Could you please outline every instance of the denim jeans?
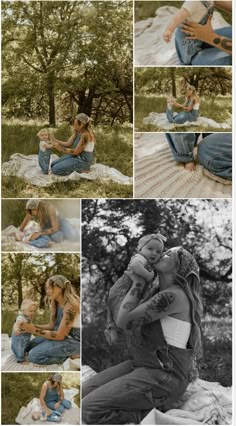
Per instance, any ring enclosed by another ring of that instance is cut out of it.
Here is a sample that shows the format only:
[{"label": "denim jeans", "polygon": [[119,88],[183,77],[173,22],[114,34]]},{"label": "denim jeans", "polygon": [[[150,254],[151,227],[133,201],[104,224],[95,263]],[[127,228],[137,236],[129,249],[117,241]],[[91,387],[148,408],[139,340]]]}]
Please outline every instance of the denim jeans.
[{"label": "denim jeans", "polygon": [[232,180],[232,133],[217,133],[209,135],[202,140],[199,144],[198,149],[198,160],[200,164],[212,173],[228,180]]},{"label": "denim jeans", "polygon": [[28,354],[29,361],[38,364],[47,365],[64,362],[67,358],[71,356],[80,354],[80,341],[72,338],[66,338],[62,341],[54,341],[45,339],[41,337],[37,337],[32,339],[27,349],[29,353]]},{"label": "denim jeans", "polygon": [[49,149],[45,149],[47,150],[43,151],[40,149],[39,148],[38,159],[39,165],[44,174],[48,174],[50,162],[51,154],[52,151]]},{"label": "denim jeans", "polygon": [[69,154],[61,157],[52,162],[51,167],[52,173],[56,175],[60,175],[65,176],[70,174],[75,171],[77,172],[81,172],[85,170],[89,170],[93,160],[93,153],[84,151],[80,155],[76,156],[73,156]]},{"label": "denim jeans", "polygon": [[[60,220],[60,229],[56,232],[48,236],[49,235],[43,235],[34,240],[30,241],[29,244],[38,248],[47,248],[49,245],[50,241],[52,241],[56,243],[60,243],[64,240],[75,241],[79,241],[79,233],[71,224],[68,220],[68,219],[65,218]],[[48,228],[44,228],[43,231],[44,231]]]},{"label": "denim jeans", "polygon": [[193,133],[165,133],[166,137],[173,156],[174,160],[178,162],[182,162],[186,163],[194,161],[193,150],[198,138],[199,134]]},{"label": "denim jeans", "polygon": [[18,363],[25,361],[25,355],[26,349],[28,346],[30,342],[31,337],[31,333],[22,333],[19,335],[18,336],[14,334],[14,332],[13,331],[11,338],[11,348],[16,358],[17,362],[20,362]]},{"label": "denim jeans", "polygon": [[64,409],[70,409],[71,407],[71,402],[65,399],[62,402],[61,400],[61,404],[55,409],[54,407],[56,402],[58,402],[59,398],[57,400],[48,402],[46,400],[47,407],[52,410],[54,409],[60,413],[62,413],[66,410]]},{"label": "denim jeans", "polygon": [[174,113],[173,110],[168,108],[168,106],[167,105],[166,116],[167,118],[170,123],[182,124],[188,121],[192,122],[196,121],[199,115],[199,110],[195,110],[177,113]]},{"label": "denim jeans", "polygon": [[[195,40],[185,40],[188,34],[182,33],[180,26],[176,31],[175,36],[175,40],[176,50],[179,60],[180,64],[185,65],[193,65],[198,66],[205,65],[232,65],[232,55],[208,44],[200,42],[200,44],[195,46],[194,45]],[[213,31],[217,34],[224,37],[232,39],[232,27],[226,27]]]}]

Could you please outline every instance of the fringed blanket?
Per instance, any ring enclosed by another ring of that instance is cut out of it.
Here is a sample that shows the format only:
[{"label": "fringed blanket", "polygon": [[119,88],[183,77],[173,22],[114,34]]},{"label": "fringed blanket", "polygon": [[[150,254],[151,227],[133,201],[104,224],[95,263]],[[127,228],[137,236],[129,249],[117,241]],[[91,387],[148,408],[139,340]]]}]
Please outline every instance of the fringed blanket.
[{"label": "fringed blanket", "polygon": [[[175,48],[175,36],[173,33],[171,42],[165,43],[162,36],[167,24],[176,13],[178,9],[172,6],[162,6],[156,10],[156,16],[145,20],[139,21],[135,24],[135,65],[140,66],[153,65],[151,66],[168,65],[179,65],[179,63]],[[223,18],[219,12],[215,11],[213,16],[212,23],[214,29],[218,29],[229,25]]]},{"label": "fringed blanket", "polygon": [[219,123],[212,119],[205,117],[200,116],[196,121],[192,122],[188,121],[182,124],[171,123],[167,120],[166,115],[165,113],[161,113],[151,112],[148,116],[143,119],[144,124],[151,124],[163,130],[170,130],[177,127],[183,128],[181,127],[200,126],[201,126],[201,130],[210,128],[208,129],[214,128],[228,130],[231,128],[231,117],[227,119],[224,123]]},{"label": "fringed blanket", "polygon": [[[112,181],[121,184],[128,185],[132,185],[132,178],[124,175],[114,168],[100,164],[93,164],[89,173],[84,173],[72,172],[69,176],[46,175],[42,172],[38,164],[38,159],[37,155],[28,155],[28,156],[18,153],[12,154],[9,161],[2,164],[2,176],[16,176],[22,178],[27,182],[38,187],[48,187],[58,182],[74,181],[78,181],[82,179],[89,180],[99,180],[102,182],[107,182]],[[54,154],[52,156],[52,160],[59,158]]]},{"label": "fringed blanket", "polygon": [[212,180],[204,175],[204,168],[198,163],[196,167],[196,171],[192,172],[186,171],[182,165],[178,165],[173,159],[172,154],[164,134],[160,133],[149,133],[147,134],[136,134],[135,147],[135,175],[134,196],[137,198],[225,198],[231,198],[232,189],[232,185],[226,185]]}]

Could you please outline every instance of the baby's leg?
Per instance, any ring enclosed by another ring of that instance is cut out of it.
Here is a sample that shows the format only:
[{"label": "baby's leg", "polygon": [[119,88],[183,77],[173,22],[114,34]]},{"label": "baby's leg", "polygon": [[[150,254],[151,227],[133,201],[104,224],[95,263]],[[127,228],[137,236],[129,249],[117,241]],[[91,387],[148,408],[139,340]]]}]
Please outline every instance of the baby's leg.
[{"label": "baby's leg", "polygon": [[51,151],[50,149],[46,149],[46,151],[39,150],[38,159],[39,165],[44,174],[48,174],[50,162],[51,155]]},{"label": "baby's leg", "polygon": [[25,352],[30,340],[30,335],[29,333],[25,334],[21,334],[17,336],[13,333],[12,335],[11,348],[16,358],[16,361],[19,363],[27,363],[25,357]]}]

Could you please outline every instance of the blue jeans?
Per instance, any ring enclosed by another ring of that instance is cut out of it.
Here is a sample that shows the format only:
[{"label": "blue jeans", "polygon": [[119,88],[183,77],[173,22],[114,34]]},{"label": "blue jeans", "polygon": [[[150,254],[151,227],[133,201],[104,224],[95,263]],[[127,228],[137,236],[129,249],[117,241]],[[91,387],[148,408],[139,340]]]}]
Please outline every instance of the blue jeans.
[{"label": "blue jeans", "polygon": [[37,364],[48,365],[52,364],[63,363],[67,358],[71,356],[80,354],[80,341],[72,338],[66,338],[62,341],[53,341],[45,339],[41,337],[37,337],[32,339],[27,349],[29,353],[28,354],[29,361]]},{"label": "blue jeans", "polygon": [[[176,50],[179,60],[180,64],[185,65],[194,65],[198,66],[205,65],[232,65],[232,55],[220,50],[216,47],[210,46],[209,44],[197,41],[193,40],[184,40],[188,35],[182,32],[180,27],[176,30],[175,39]],[[232,39],[232,27],[226,27],[214,31],[219,35]],[[196,44],[193,42],[199,42]]]},{"label": "blue jeans", "polygon": [[217,134],[212,134],[206,137],[199,143],[198,150],[198,159],[200,164],[212,173],[220,177],[224,178],[228,180],[232,180],[232,133],[215,133]]},{"label": "blue jeans", "polygon": [[11,348],[16,358],[17,362],[20,362],[18,363],[25,361],[25,353],[27,348],[30,343],[31,335],[31,333],[21,333],[20,335],[16,336],[13,331],[11,338]]},{"label": "blue jeans", "polygon": [[68,400],[64,399],[59,406],[55,409],[54,407],[56,402],[58,402],[59,398],[57,400],[48,402],[46,400],[47,407],[52,410],[54,410],[54,409],[60,413],[62,413],[66,410],[64,409],[70,409],[71,407],[71,402]]},{"label": "blue jeans", "polygon": [[194,147],[196,144],[199,134],[193,133],[165,133],[166,137],[173,156],[174,160],[178,162],[182,162],[186,163],[195,161],[194,160],[193,151]]},{"label": "blue jeans", "polygon": [[170,123],[183,124],[188,121],[192,122],[196,121],[199,115],[199,110],[195,110],[177,113],[174,113],[173,110],[168,108],[168,106],[167,105],[166,116],[167,118]]},{"label": "blue jeans", "polygon": [[[60,220],[60,229],[56,232],[48,236],[47,235],[43,235],[34,240],[30,241],[29,244],[38,248],[47,248],[49,245],[50,241],[52,241],[58,243],[62,242],[64,240],[75,241],[79,241],[79,233],[71,224],[66,218]],[[42,230],[44,231],[48,228],[46,228]]]},{"label": "blue jeans", "polygon": [[38,159],[39,165],[44,174],[48,174],[50,162],[51,154],[52,151],[49,149],[45,149],[47,150],[43,151],[40,149],[39,148]]},{"label": "blue jeans", "polygon": [[81,154],[77,156],[73,156],[69,154],[61,157],[52,162],[51,167],[52,173],[56,175],[60,175],[65,176],[70,174],[75,171],[77,172],[81,172],[85,170],[89,170],[93,160],[93,153],[89,152],[82,152]]}]

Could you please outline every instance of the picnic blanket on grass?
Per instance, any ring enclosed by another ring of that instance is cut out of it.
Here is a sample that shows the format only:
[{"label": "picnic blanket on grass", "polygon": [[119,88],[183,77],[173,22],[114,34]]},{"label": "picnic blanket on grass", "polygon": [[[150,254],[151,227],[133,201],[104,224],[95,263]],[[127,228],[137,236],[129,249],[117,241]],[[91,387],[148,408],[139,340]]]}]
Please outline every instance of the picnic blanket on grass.
[{"label": "picnic blanket on grass", "polygon": [[[135,66],[141,66],[150,65],[154,66],[165,65],[179,65],[179,61],[175,49],[175,34],[173,33],[171,41],[168,44],[163,40],[162,35],[168,22],[169,22],[179,9],[173,6],[162,6],[156,10],[156,16],[148,19],[139,21],[135,23]],[[224,19],[218,11],[214,11],[212,22],[213,29],[217,29],[229,26],[229,25]]]},{"label": "picnic blanket on grass", "polygon": [[200,126],[204,128],[204,129],[209,128],[214,128],[228,130],[231,128],[231,118],[229,118],[223,123],[219,123],[212,119],[206,117],[200,116],[196,121],[192,122],[188,121],[182,124],[172,123],[171,123],[167,120],[166,115],[165,113],[161,113],[151,112],[148,116],[143,119],[144,124],[151,124],[160,128],[164,130],[170,130],[176,127],[196,126]]},{"label": "picnic blanket on grass", "polygon": [[[32,420],[32,413],[36,411],[41,411],[41,406],[40,402],[38,398],[33,398],[27,405],[26,407],[22,407],[19,412],[16,418],[16,424],[27,425],[38,425],[42,424],[47,425],[51,425],[54,423],[40,420]],[[69,389],[64,389],[65,399],[71,400],[72,406],[70,409],[66,409],[62,415],[62,421],[58,424],[67,425],[80,425],[80,409],[72,399],[78,394],[78,389],[74,388]]]},{"label": "picnic blanket on grass", "polygon": [[164,134],[160,133],[147,133],[145,134],[136,134],[135,147],[135,175],[134,196],[137,198],[212,198],[231,198],[232,190],[232,185],[226,185],[212,180],[204,175],[204,168],[199,164],[196,165],[196,171],[192,172],[186,171],[182,165],[178,165],[173,158],[172,154]]},{"label": "picnic blanket on grass", "polygon": [[[89,180],[99,180],[102,182],[107,182],[112,181],[121,184],[128,185],[132,185],[132,178],[124,175],[116,169],[102,164],[93,164],[89,173],[79,173],[75,171],[68,176],[46,175],[42,172],[38,164],[38,155],[27,155],[16,153],[11,155],[9,161],[2,164],[2,176],[16,176],[22,178],[27,182],[38,187],[48,187],[59,182],[74,181],[78,181],[82,179]],[[58,155],[52,154],[52,160],[58,159]]]},{"label": "picnic blanket on grass", "polygon": [[[178,408],[169,410],[165,414],[153,408],[140,424],[146,425],[183,424],[207,424],[216,425],[214,424],[227,425],[232,424],[232,389],[229,387],[226,388],[215,382],[208,382],[197,378],[194,382],[190,383],[186,391],[182,397],[178,402]],[[96,372],[90,367],[86,365],[82,365],[82,381],[85,381],[92,377]]]},{"label": "picnic blanket on grass", "polygon": [[[38,248],[27,243],[23,243],[22,241],[16,241],[15,237],[11,235],[19,231],[18,228],[13,225],[11,225],[2,231],[1,241],[2,247],[2,251],[30,252],[71,252],[75,252],[80,250],[80,241],[71,241],[65,240],[60,243],[56,243],[51,240],[49,247],[45,248]],[[80,232],[80,220],[77,218],[68,218],[69,222]]]},{"label": "picnic blanket on grass", "polygon": [[42,365],[31,363],[24,365],[22,363],[18,363],[11,349],[11,338],[6,334],[1,334],[1,359],[2,371],[61,371],[80,371],[80,359],[73,359],[69,358],[61,364]]}]

